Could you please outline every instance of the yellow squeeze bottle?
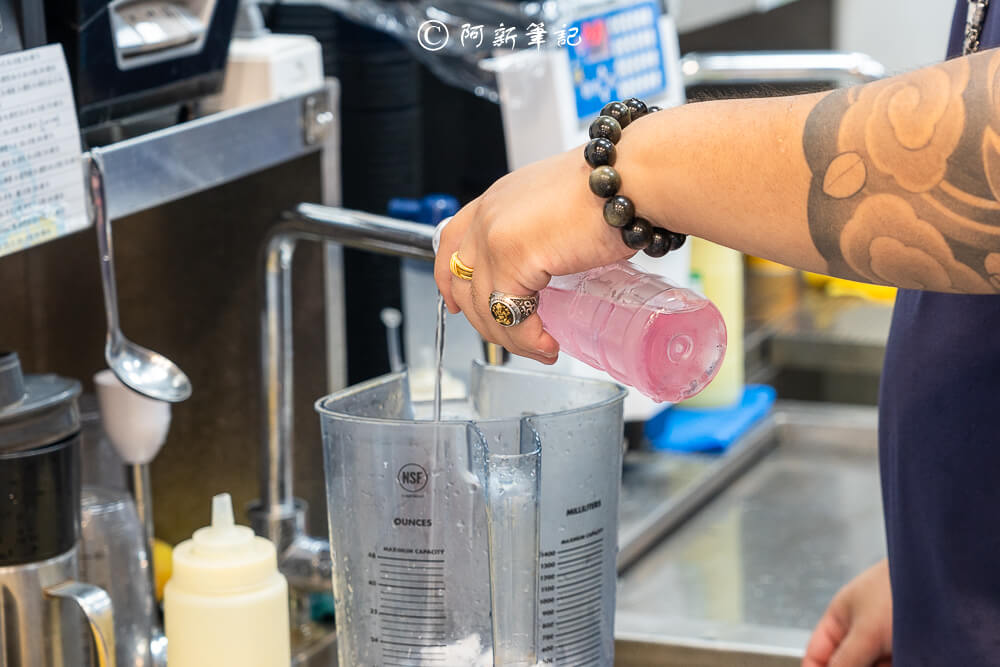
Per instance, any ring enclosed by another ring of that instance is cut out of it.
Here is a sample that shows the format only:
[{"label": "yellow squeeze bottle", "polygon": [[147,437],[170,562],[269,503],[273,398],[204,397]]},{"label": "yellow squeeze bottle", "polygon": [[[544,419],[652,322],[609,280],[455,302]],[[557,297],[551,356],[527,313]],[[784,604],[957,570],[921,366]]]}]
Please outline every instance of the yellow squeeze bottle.
[{"label": "yellow squeeze bottle", "polygon": [[249,527],[235,525],[230,495],[226,493],[213,497],[212,525],[195,531],[192,538],[174,548],[172,576],[164,591],[165,633],[168,638],[169,667],[288,667],[291,660],[290,649],[287,581],[277,570],[276,549],[269,540],[255,535]]},{"label": "yellow squeeze bottle", "polygon": [[722,314],[727,330],[727,350],[722,366],[713,381],[697,395],[683,402],[682,406],[702,408],[720,407],[733,405],[742,398],[745,381],[744,354],[744,279],[743,256],[740,252],[697,238],[690,238],[691,248],[691,272],[694,279],[692,287],[713,302]]}]

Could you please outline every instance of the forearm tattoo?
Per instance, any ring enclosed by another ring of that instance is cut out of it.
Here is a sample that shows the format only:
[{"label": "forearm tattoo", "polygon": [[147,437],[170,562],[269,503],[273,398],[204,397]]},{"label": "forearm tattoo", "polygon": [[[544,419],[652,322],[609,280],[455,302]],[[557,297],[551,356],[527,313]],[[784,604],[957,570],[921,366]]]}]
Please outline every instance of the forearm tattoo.
[{"label": "forearm tattoo", "polygon": [[835,91],[822,98],[807,119],[803,142],[812,177],[808,206],[809,228],[814,244],[826,260],[830,274],[908,288],[947,292],[1000,293],[1000,54],[999,50],[959,59],[888,80],[854,88]]}]

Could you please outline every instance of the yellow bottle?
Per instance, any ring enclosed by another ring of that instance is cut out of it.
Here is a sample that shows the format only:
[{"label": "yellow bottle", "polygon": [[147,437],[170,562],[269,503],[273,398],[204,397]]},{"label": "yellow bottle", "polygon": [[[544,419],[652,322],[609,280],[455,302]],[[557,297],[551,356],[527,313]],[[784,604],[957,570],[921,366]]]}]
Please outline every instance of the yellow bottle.
[{"label": "yellow bottle", "polygon": [[212,525],[195,531],[193,537],[177,546],[173,553],[173,573],[164,590],[165,631],[168,641],[169,667],[289,667],[290,649],[287,581],[278,571],[275,547],[268,539],[255,536],[251,528],[234,524],[230,494],[220,494],[213,498]]},{"label": "yellow bottle", "polygon": [[729,406],[741,399],[745,381],[744,356],[744,280],[743,255],[737,251],[697,238],[691,238],[691,270],[694,289],[700,292],[716,305],[723,317],[727,328],[727,347],[725,359],[715,379],[699,394],[683,402],[683,406],[703,408]]}]

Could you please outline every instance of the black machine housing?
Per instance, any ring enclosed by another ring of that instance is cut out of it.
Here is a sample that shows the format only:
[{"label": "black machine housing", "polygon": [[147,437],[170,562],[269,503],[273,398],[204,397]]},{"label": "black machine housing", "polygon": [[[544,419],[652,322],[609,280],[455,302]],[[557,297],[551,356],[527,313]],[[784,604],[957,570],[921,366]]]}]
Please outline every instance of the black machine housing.
[{"label": "black machine housing", "polygon": [[36,0],[0,0],[0,55],[19,51],[40,46],[45,44],[45,22],[43,9],[41,3]]},{"label": "black machine housing", "polygon": [[[84,128],[94,127],[128,116],[196,99],[220,91],[239,0],[55,0],[44,0],[48,43],[62,43],[73,82],[80,125]],[[27,3],[34,0],[0,0]]]}]

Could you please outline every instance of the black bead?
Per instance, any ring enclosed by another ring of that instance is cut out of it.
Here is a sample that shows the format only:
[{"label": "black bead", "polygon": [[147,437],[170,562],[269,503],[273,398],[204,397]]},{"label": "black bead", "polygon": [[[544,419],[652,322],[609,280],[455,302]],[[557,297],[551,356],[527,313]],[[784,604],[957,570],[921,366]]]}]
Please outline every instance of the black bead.
[{"label": "black bead", "polygon": [[616,119],[610,116],[602,116],[596,118],[589,127],[589,135],[591,139],[598,138],[605,138],[609,140],[613,143],[617,143],[621,137],[622,127]]},{"label": "black bead", "polygon": [[590,166],[595,168],[601,166],[613,166],[617,157],[616,147],[609,139],[603,138],[597,138],[592,140],[586,145],[584,153],[585,160]]},{"label": "black bead", "polygon": [[635,207],[631,200],[621,195],[617,195],[607,200],[605,204],[603,213],[605,221],[612,226],[621,228],[633,222],[635,215]]},{"label": "black bead", "polygon": [[657,106],[649,106],[647,109],[647,113],[653,113],[662,110],[661,107]]},{"label": "black bead", "polygon": [[648,110],[647,105],[637,98],[630,98],[623,103],[630,109],[630,116],[633,121],[647,114]]},{"label": "black bead", "polygon": [[631,121],[631,116],[629,108],[621,102],[614,101],[607,104],[601,111],[601,116],[609,116],[616,119],[623,130]]},{"label": "black bead", "polygon": [[623,240],[628,247],[635,250],[642,250],[649,246],[652,238],[652,228],[649,222],[641,218],[635,218],[632,223],[622,228],[621,233]]},{"label": "black bead", "polygon": [[600,166],[592,171],[589,178],[589,185],[592,192],[600,197],[605,198],[615,195],[621,187],[621,177],[615,169],[609,166]]},{"label": "black bead", "polygon": [[647,255],[654,258],[659,258],[664,256],[670,251],[671,237],[672,233],[667,230],[653,226],[650,242],[648,246],[643,250]]},{"label": "black bead", "polygon": [[683,246],[686,240],[687,235],[674,232],[669,232],[670,236],[670,251],[676,250]]}]

